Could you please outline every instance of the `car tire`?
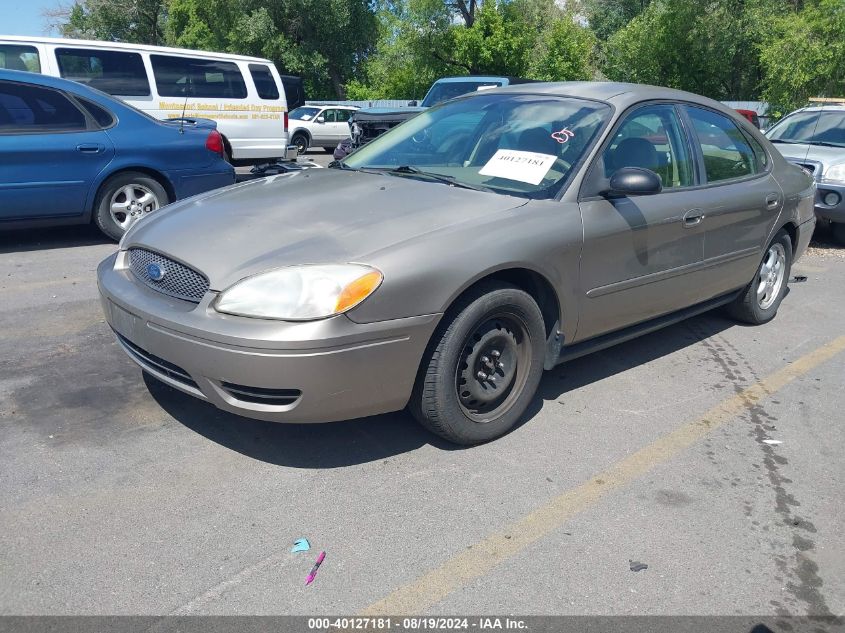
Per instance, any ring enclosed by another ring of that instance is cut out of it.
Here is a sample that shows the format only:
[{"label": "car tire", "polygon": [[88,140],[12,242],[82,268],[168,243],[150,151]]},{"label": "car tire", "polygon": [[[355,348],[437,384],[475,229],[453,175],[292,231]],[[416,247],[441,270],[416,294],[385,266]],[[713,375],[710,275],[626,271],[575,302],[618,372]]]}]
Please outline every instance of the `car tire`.
[{"label": "car tire", "polygon": [[446,314],[432,338],[422,362],[409,407],[412,414],[422,425],[434,433],[456,444],[471,445],[487,442],[508,432],[520,419],[534,396],[542,375],[545,345],[545,328],[542,314],[537,304],[529,294],[511,285],[483,283],[466,294]]},{"label": "car tire", "polygon": [[305,134],[301,133],[296,133],[291,139],[291,143],[297,147],[298,156],[306,152],[309,146],[308,138]]},{"label": "car tire", "polygon": [[845,223],[837,222],[831,224],[831,229],[834,240],[840,244],[845,245]]},{"label": "car tire", "polygon": [[788,233],[782,230],[777,233],[765,252],[754,278],[738,297],[728,307],[728,312],[734,318],[742,322],[757,325],[765,323],[773,319],[786,292],[792,264],[792,242]]},{"label": "car tire", "polygon": [[119,241],[128,228],[142,217],[157,210],[170,202],[168,193],[160,183],[149,175],[138,172],[122,172],[107,179],[101,187],[96,199],[94,211],[94,222],[101,231],[113,239]]}]

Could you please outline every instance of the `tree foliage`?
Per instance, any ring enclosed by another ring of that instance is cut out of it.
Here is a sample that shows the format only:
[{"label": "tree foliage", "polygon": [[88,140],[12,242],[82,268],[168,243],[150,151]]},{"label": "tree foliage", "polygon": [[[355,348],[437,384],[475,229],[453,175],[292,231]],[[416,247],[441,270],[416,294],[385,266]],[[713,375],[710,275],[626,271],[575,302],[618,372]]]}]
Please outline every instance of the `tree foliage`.
[{"label": "tree foliage", "polygon": [[281,71],[303,76],[310,98],[419,98],[438,77],[469,74],[511,75],[543,80],[564,80],[602,78],[670,86],[721,99],[769,99],[780,111],[803,105],[809,96],[845,96],[845,0],[318,0],[79,0],[50,10],[44,14],[63,36],[156,44],[257,55],[272,59]]},{"label": "tree foliage", "polygon": [[818,0],[806,2],[800,11],[787,13],[772,20],[772,35],[762,43],[760,60],[764,71],[763,95],[772,105],[777,114],[784,113],[805,104],[809,96],[845,97],[845,0]]}]

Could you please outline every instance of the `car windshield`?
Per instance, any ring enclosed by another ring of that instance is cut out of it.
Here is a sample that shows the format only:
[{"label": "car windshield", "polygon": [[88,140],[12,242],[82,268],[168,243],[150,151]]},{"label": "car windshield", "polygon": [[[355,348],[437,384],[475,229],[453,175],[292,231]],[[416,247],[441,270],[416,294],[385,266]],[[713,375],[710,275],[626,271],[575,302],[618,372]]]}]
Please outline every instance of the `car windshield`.
[{"label": "car windshield", "polygon": [[504,194],[532,198],[549,198],[554,196],[609,117],[611,109],[608,105],[583,99],[540,96],[488,94],[459,99],[423,112],[372,141],[344,160],[340,167],[380,171],[403,177],[429,178],[457,186],[490,190]]},{"label": "car windshield", "polygon": [[321,110],[317,107],[308,107],[304,106],[294,109],[289,115],[289,119],[309,121]]},{"label": "car windshield", "polygon": [[486,81],[458,81],[442,82],[436,83],[432,86],[421,104],[422,107],[431,107],[453,98],[469,93],[481,90],[503,86],[503,81],[488,80]]},{"label": "car windshield", "polygon": [[845,147],[845,110],[826,111],[815,110],[813,111],[803,111],[788,116],[771,128],[767,133],[768,138],[773,141],[827,145]]}]

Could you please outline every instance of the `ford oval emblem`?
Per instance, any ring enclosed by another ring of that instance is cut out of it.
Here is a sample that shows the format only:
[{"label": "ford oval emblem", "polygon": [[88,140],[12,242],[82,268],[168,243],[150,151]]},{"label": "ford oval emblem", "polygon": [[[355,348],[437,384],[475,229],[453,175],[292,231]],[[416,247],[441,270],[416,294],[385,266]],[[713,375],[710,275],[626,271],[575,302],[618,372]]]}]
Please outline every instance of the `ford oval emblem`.
[{"label": "ford oval emblem", "polygon": [[164,277],[167,271],[155,263],[151,263],[147,265],[146,270],[147,274],[151,280],[156,281],[161,281]]}]

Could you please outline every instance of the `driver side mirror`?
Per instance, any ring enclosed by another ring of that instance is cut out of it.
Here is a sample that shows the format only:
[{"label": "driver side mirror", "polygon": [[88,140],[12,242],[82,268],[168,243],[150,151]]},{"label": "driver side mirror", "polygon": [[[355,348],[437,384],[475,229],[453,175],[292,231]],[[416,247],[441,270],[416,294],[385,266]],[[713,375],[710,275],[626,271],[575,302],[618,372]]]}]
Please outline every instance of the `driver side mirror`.
[{"label": "driver side mirror", "polygon": [[324,123],[325,123],[325,117],[321,115],[317,117],[316,121],[321,124]]},{"label": "driver side mirror", "polygon": [[609,180],[609,189],[604,193],[614,196],[653,195],[662,192],[662,182],[659,175],[648,169],[636,167],[624,167],[616,171]]}]

